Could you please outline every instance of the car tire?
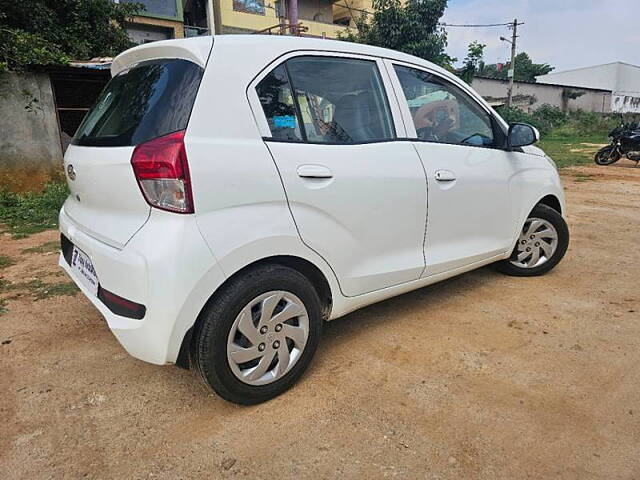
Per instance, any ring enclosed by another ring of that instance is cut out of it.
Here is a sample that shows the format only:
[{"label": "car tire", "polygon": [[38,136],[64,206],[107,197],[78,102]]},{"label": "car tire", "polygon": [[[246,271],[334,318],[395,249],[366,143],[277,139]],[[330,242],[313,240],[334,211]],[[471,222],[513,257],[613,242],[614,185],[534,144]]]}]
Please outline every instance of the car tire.
[{"label": "car tire", "polygon": [[494,263],[496,269],[506,275],[523,277],[543,275],[552,269],[561,261],[565,254],[569,243],[569,232],[567,224],[561,214],[552,208],[542,204],[538,204],[529,215],[522,229],[515,247],[510,258]]},{"label": "car tire", "polygon": [[[309,280],[299,272],[289,267],[274,264],[257,266],[233,278],[214,295],[201,314],[196,325],[191,347],[191,363],[200,373],[204,381],[219,395],[227,401],[244,405],[261,403],[279,395],[291,387],[302,375],[312,360],[319,342],[322,328],[321,305],[318,294]],[[245,362],[245,356],[259,355]],[[294,314],[300,314],[291,318],[285,318]]]}]

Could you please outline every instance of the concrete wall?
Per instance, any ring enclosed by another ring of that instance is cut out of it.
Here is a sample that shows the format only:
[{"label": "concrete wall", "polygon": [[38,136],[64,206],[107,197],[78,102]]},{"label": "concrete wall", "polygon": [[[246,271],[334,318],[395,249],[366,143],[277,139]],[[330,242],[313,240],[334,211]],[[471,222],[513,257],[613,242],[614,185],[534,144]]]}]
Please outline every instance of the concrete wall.
[{"label": "concrete wall", "polygon": [[0,74],[0,186],[14,190],[25,190],[37,188],[52,176],[60,175],[62,167],[62,153],[53,94],[48,74],[44,73],[15,74]]},{"label": "concrete wall", "polygon": [[[567,111],[581,110],[590,112],[611,113],[612,96],[610,91],[573,88],[536,83],[514,82],[514,104],[526,111],[532,111],[544,104],[549,104]],[[472,86],[475,90],[492,104],[505,103],[508,92],[508,81],[504,80],[481,78],[475,77]],[[563,92],[568,89],[572,92],[576,91],[584,94],[574,100],[563,97]]]},{"label": "concrete wall", "polygon": [[629,112],[640,113],[640,67],[620,62],[613,63],[548,74],[536,78],[539,83],[551,83],[565,85],[572,85],[609,90],[613,92],[611,107],[612,111],[625,113]]},{"label": "concrete wall", "polygon": [[617,92],[614,92],[612,103],[612,111],[619,113],[640,113],[640,94],[629,94]]}]

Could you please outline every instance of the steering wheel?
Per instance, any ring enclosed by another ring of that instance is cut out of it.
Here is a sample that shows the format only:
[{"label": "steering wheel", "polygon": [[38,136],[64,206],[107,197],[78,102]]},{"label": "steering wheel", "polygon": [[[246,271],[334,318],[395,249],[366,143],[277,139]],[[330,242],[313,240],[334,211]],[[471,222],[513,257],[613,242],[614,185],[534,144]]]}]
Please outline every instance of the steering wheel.
[{"label": "steering wheel", "polygon": [[427,141],[436,141],[437,139],[435,135],[434,134],[434,127],[430,126],[426,126],[416,130],[417,136],[419,139]]},{"label": "steering wheel", "polygon": [[469,140],[474,137],[480,137],[482,140],[483,146],[484,144],[484,139],[487,138],[480,133],[475,133],[465,138],[460,141],[461,144],[464,144]]},{"label": "steering wheel", "polygon": [[446,137],[450,130],[454,126],[454,121],[448,116],[445,118],[440,119],[440,121],[436,120],[433,124],[417,129],[416,132],[419,138],[423,140],[430,141],[438,141]]}]

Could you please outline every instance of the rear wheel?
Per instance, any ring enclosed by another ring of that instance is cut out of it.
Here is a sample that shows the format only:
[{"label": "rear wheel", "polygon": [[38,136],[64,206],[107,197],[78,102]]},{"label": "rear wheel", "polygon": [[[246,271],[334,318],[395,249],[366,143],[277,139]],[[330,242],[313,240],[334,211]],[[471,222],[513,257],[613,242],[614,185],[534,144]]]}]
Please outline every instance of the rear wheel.
[{"label": "rear wheel", "polygon": [[303,374],[311,361],[319,341],[321,330],[321,310],[318,295],[309,280],[297,271],[280,265],[265,265],[251,270],[232,280],[212,300],[203,313],[198,325],[192,347],[193,363],[200,372],[206,383],[222,397],[231,402],[248,405],[263,402],[284,392]]},{"label": "rear wheel", "polygon": [[515,247],[510,258],[496,263],[497,270],[508,275],[517,276],[534,276],[541,275],[551,270],[562,260],[568,247],[569,239],[569,233],[567,225],[562,216],[555,210],[545,205],[539,204],[532,211],[524,224]]},{"label": "rear wheel", "polygon": [[609,145],[604,147],[597,152],[594,159],[596,164],[601,165],[610,165],[618,161],[621,157],[618,151],[617,146]]}]

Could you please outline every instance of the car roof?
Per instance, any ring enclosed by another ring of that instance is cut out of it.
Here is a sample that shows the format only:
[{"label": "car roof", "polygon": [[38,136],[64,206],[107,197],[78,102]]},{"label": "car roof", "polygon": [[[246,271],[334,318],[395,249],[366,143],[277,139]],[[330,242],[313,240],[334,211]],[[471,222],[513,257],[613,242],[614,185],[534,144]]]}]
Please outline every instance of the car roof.
[{"label": "car roof", "polygon": [[261,69],[275,59],[289,52],[305,50],[365,55],[396,60],[425,67],[451,78],[451,74],[444,69],[432,63],[417,57],[393,50],[352,42],[308,37],[273,35],[236,34],[203,36],[193,38],[166,40],[140,45],[122,53],[115,58],[112,64],[111,73],[115,75],[129,66],[140,61],[161,58],[185,58],[204,67],[207,62],[212,43],[214,47],[213,51],[216,56],[229,55],[240,65],[256,65],[257,61]]}]

